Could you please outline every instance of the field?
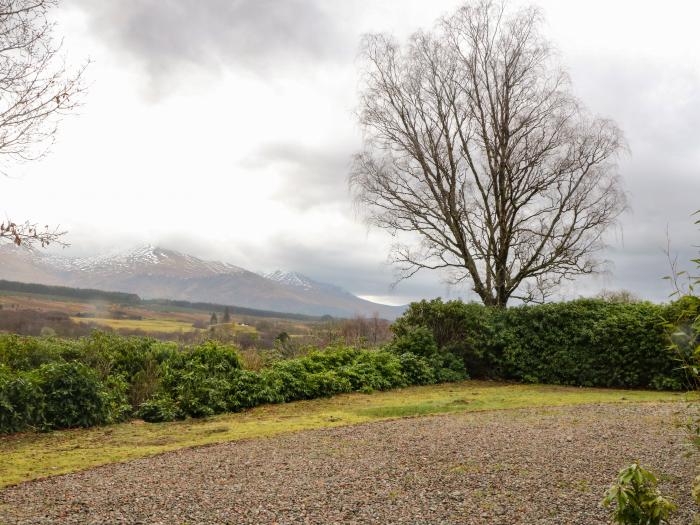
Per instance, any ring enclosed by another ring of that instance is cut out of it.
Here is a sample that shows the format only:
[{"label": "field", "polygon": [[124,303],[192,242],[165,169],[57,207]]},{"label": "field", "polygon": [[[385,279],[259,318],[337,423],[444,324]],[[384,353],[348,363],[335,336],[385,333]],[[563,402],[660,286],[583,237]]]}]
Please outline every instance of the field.
[{"label": "field", "polygon": [[72,472],[100,465],[134,459],[183,448],[246,439],[263,437],[294,431],[341,426],[411,416],[459,412],[475,412],[532,407],[575,405],[595,403],[630,403],[660,401],[679,401],[685,398],[683,394],[665,392],[617,390],[510,384],[479,381],[467,381],[459,383],[410,388],[371,394],[351,394],[322,399],[259,407],[242,413],[222,415],[204,419],[158,424],[147,424],[137,421],[105,427],[60,431],[44,434],[18,434],[0,438],[3,461],[0,465],[0,487],[44,477]]},{"label": "field", "polygon": [[101,327],[108,327],[117,330],[140,330],[146,332],[170,333],[179,332],[189,332],[197,330],[191,323],[168,319],[120,319],[98,318],[90,318],[72,317],[73,322],[91,324]]},{"label": "field", "polygon": [[[216,313],[220,322],[223,317],[223,309],[213,311],[152,302],[146,302],[138,305],[120,304],[97,300],[91,301],[38,293],[28,293],[0,290],[0,310],[4,313],[0,321],[0,330],[27,335],[39,335],[44,327],[51,328],[51,333],[72,337],[89,334],[92,329],[108,329],[127,335],[136,334],[168,339],[181,338],[190,338],[209,329],[211,313]],[[243,346],[252,345],[271,348],[273,339],[281,332],[285,332],[294,340],[307,337],[317,328],[318,320],[307,320],[231,313],[231,322],[216,324],[217,336],[234,340]]]}]

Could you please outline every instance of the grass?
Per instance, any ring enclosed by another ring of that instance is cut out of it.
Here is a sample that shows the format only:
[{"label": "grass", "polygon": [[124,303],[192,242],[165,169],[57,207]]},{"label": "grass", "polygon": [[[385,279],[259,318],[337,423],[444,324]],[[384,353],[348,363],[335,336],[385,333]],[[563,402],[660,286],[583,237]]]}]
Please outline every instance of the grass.
[{"label": "grass", "polygon": [[347,425],[410,416],[456,412],[469,412],[543,406],[556,406],[595,403],[621,403],[684,400],[684,395],[679,393],[510,384],[476,381],[466,381],[458,383],[401,389],[371,394],[346,394],[331,398],[257,407],[245,412],[170,423],[150,424],[136,421],[104,427],[58,431],[43,434],[29,433],[0,437],[0,488],[34,479],[77,471],[105,464],[129,460],[183,448],[251,438],[265,437],[287,432]]},{"label": "grass", "polygon": [[92,324],[109,327],[116,330],[121,329],[138,330],[142,330],[146,332],[160,332],[164,333],[181,332],[187,332],[195,330],[192,324],[180,321],[159,319],[134,319],[115,319],[92,317],[88,318],[78,317],[70,317],[74,322]]},{"label": "grass", "polygon": [[[123,329],[134,330],[141,330],[148,333],[154,333],[156,332],[163,333],[189,332],[199,330],[193,326],[191,322],[169,319],[117,319],[93,317],[71,317],[72,320],[79,323],[94,324],[111,328],[115,330]],[[249,326],[244,326],[234,323],[215,325],[234,333],[256,333],[255,327]]]}]

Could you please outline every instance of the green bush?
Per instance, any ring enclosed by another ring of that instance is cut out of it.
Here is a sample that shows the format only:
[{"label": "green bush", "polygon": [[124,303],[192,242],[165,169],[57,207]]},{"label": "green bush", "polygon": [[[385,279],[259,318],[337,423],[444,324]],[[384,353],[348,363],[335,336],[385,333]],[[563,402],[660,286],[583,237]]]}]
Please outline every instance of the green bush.
[{"label": "green bush", "polygon": [[281,392],[283,386],[276,382],[279,378],[274,372],[269,370],[264,370],[259,373],[246,370],[242,370],[237,374],[231,378],[227,399],[227,403],[229,411],[238,411],[264,404],[277,403],[281,403],[286,401]]},{"label": "green bush", "polygon": [[28,372],[12,372],[6,365],[0,365],[0,434],[22,431],[31,429],[36,430],[44,428],[44,394],[35,376]]},{"label": "green bush", "polygon": [[173,421],[182,417],[182,414],[174,400],[169,396],[164,394],[160,394],[142,403],[136,413],[136,416],[148,422],[164,422]]},{"label": "green bush", "polygon": [[113,416],[110,412],[110,392],[99,379],[96,372],[82,363],[73,362],[71,363],[52,363],[44,364],[32,373],[43,393],[43,417],[46,428],[60,428],[87,427],[112,422]]},{"label": "green bush", "polygon": [[467,379],[469,376],[462,359],[456,355],[446,351],[441,351],[429,358],[429,364],[434,370],[436,382],[438,383],[453,382]]},{"label": "green bush", "polygon": [[671,513],[675,510],[676,506],[662,496],[657,488],[657,480],[653,474],[635,463],[620,471],[617,479],[610,488],[602,503],[607,508],[615,504],[612,514],[613,521],[620,525],[655,525],[668,524]]},{"label": "green bush", "polygon": [[432,332],[428,327],[420,326],[411,326],[404,329],[400,330],[400,335],[396,335],[392,342],[386,347],[391,351],[397,354],[402,354],[409,353],[414,355],[429,358],[438,352],[438,347]]},{"label": "green bush", "polygon": [[12,334],[0,337],[0,363],[12,370],[23,371],[33,370],[44,364],[63,360],[63,353],[69,353],[77,346],[76,342],[64,339],[35,337],[24,337]]},{"label": "green bush", "polygon": [[[681,389],[684,385],[684,377],[674,356],[667,350],[668,342],[663,321],[679,307],[644,303],[616,303],[600,300],[583,300],[534,306],[520,306],[504,309],[494,309],[475,304],[467,304],[456,301],[444,302],[437,300],[413,303],[406,312],[394,325],[395,338],[389,348],[407,347],[419,339],[427,340],[421,330],[430,330],[437,345],[439,355],[459,356],[471,376],[531,382],[604,387],[634,387],[664,389]],[[462,373],[451,365],[442,367],[457,373],[438,374],[437,382],[445,381]],[[433,368],[440,369],[440,363],[432,363]]]},{"label": "green bush", "polygon": [[352,390],[367,393],[378,390],[385,390],[408,385],[401,369],[401,363],[397,355],[390,352],[362,350],[357,352],[355,360],[351,363],[340,368],[337,373],[351,383]]},{"label": "green bush", "polygon": [[519,381],[584,386],[657,388],[662,387],[682,388],[682,378],[676,362],[666,348],[666,337],[661,322],[665,310],[663,306],[646,303],[614,303],[598,300],[579,300],[566,303],[515,307],[497,313],[499,334],[494,343],[501,357],[501,370],[505,378]]},{"label": "green bush", "polygon": [[436,383],[436,374],[434,369],[429,362],[425,358],[409,352],[399,354],[399,359],[402,372],[408,384],[413,385],[424,385]]},{"label": "green bush", "polygon": [[456,355],[461,358],[473,377],[500,377],[498,356],[494,354],[492,343],[495,333],[495,327],[493,317],[495,311],[479,304],[456,301],[443,302],[440,298],[428,301],[413,302],[406,311],[391,327],[398,341],[420,327],[425,327],[431,332],[438,349]]},{"label": "green bush", "polygon": [[176,353],[163,364],[162,390],[171,396],[178,406],[183,415],[197,417],[207,416],[227,411],[228,406],[228,396],[231,377],[239,371],[241,367],[239,358],[235,347],[210,341],[201,345]]}]

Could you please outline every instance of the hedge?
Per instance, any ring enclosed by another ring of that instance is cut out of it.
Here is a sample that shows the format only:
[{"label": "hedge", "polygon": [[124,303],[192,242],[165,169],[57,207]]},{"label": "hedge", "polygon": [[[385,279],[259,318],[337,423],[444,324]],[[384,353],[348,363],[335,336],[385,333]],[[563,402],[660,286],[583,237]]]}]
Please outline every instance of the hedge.
[{"label": "hedge", "polygon": [[[686,312],[700,310],[698,298],[685,298],[669,305],[582,300],[553,304],[495,309],[460,302],[435,300],[415,303],[391,326],[396,337],[382,349],[367,350],[339,347],[313,351],[303,357],[278,361],[258,372],[243,369],[235,347],[213,342],[186,348],[148,338],[128,337],[99,333],[75,340],[0,335],[0,433],[100,425],[139,416],[148,421],[165,421],[241,410],[263,404],[315,398],[356,391],[364,392],[458,380],[467,377],[467,370],[472,377],[581,386],[668,389],[683,389],[685,376],[676,354],[669,350],[669,325],[680,326],[685,333],[699,328],[683,318]],[[696,333],[689,338],[698,341]]]},{"label": "hedge", "polygon": [[[505,309],[492,309],[480,305],[436,299],[411,304],[407,312],[392,325],[397,340],[424,339],[426,329],[431,334],[439,350],[459,356],[465,363],[472,377],[512,380],[526,382],[584,386],[665,389],[678,390],[686,387],[684,373],[675,353],[669,351],[668,320],[678,321],[679,304],[660,305],[647,302],[633,303],[615,303],[602,300],[582,300],[533,306],[518,306]],[[685,302],[698,299],[684,298]]]},{"label": "hedge", "polygon": [[439,353],[435,345],[421,355],[415,355],[397,346],[381,350],[363,350],[341,347],[312,352],[301,358],[279,361],[259,372],[243,370],[236,347],[211,341],[197,346],[180,348],[172,343],[164,343],[148,338],[124,337],[96,332],[90,337],[73,340],[11,336],[0,336],[0,433],[90,426],[110,423],[136,416],[149,421],[167,421],[188,417],[201,417],[229,411],[237,411],[267,403],[277,403],[322,397],[353,391],[367,392],[405,386],[463,379],[466,375],[462,361]]}]

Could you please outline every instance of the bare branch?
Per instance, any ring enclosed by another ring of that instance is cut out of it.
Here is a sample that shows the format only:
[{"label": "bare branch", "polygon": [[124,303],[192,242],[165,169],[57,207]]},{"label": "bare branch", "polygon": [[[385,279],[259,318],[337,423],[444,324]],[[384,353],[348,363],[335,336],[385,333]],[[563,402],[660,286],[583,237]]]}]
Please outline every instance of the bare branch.
[{"label": "bare branch", "polygon": [[[0,174],[7,175],[11,166],[17,163],[37,159],[45,155],[52,143],[61,117],[75,109],[84,90],[82,81],[86,64],[73,71],[69,71],[63,59],[59,54],[61,45],[53,42],[52,35],[54,24],[47,19],[47,12],[58,4],[57,0],[0,0]],[[64,233],[57,229],[37,229],[36,225],[29,222],[21,224],[7,221],[0,230],[0,241],[8,239],[17,244],[24,243],[46,245],[57,240]]]},{"label": "bare branch", "polygon": [[601,270],[601,263],[593,256],[603,247],[602,235],[625,208],[625,199],[616,170],[616,158],[625,147],[622,133],[612,121],[589,116],[570,91],[568,77],[558,65],[549,45],[540,35],[541,15],[534,7],[508,13],[503,4],[486,1],[462,6],[456,13],[439,21],[433,32],[416,32],[403,47],[382,33],[365,36],[362,51],[365,65],[358,118],[365,132],[364,151],[356,155],[350,181],[357,202],[366,212],[370,223],[393,232],[414,232],[421,239],[418,247],[396,244],[391,256],[403,278],[423,269],[448,269],[455,283],[468,280],[486,305],[504,306],[510,297],[544,301],[562,281]]}]

